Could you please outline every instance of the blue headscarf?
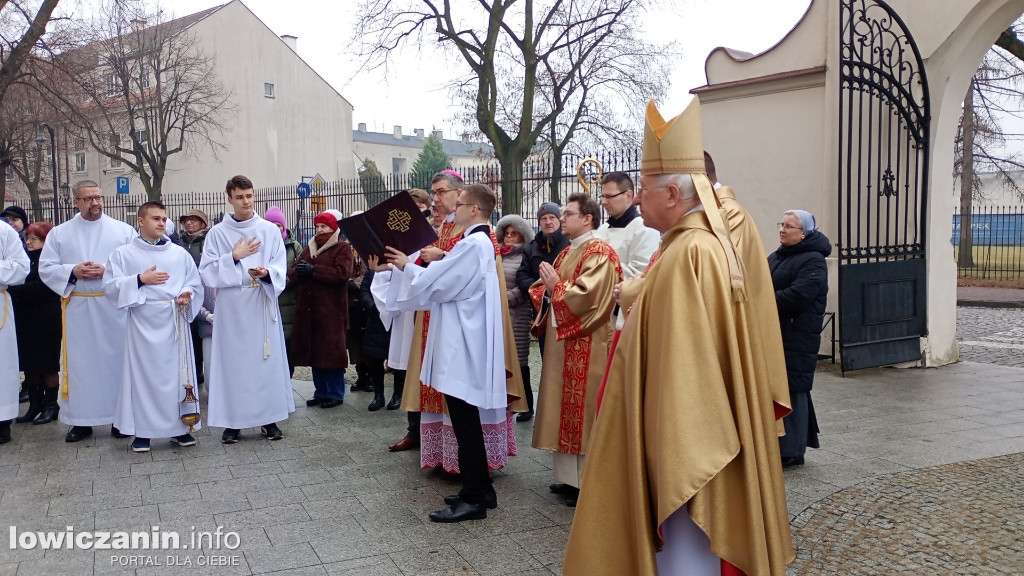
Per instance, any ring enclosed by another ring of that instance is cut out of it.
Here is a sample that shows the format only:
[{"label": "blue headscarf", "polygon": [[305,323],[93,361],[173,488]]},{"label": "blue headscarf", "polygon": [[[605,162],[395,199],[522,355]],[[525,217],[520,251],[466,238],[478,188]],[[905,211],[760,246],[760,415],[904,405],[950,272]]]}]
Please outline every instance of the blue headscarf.
[{"label": "blue headscarf", "polygon": [[801,220],[803,232],[807,235],[817,230],[814,216],[810,212],[803,210],[791,210],[787,212],[796,214]]}]

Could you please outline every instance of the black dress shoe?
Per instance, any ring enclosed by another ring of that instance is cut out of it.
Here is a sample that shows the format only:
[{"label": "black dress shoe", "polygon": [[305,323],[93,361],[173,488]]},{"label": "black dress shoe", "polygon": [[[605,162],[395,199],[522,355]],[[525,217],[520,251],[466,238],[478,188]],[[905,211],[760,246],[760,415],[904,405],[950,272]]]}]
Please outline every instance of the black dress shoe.
[{"label": "black dress shoe", "polygon": [[402,396],[394,394],[393,395],[386,407],[387,410],[395,410],[399,408],[401,404],[402,400]]},{"label": "black dress shoe", "polygon": [[33,425],[39,425],[51,423],[57,420],[59,413],[59,405],[55,403],[45,406],[40,415],[33,421]]},{"label": "black dress shoe", "polygon": [[[261,434],[269,440],[279,440],[283,437],[283,433],[276,423],[271,423],[260,428]],[[326,403],[321,405],[321,407],[327,407]]]},{"label": "black dress shoe", "polygon": [[556,483],[549,485],[549,489],[552,493],[570,497],[576,497],[579,493],[579,489],[570,485],[562,483]]},{"label": "black dress shoe", "polygon": [[69,443],[78,442],[92,435],[93,434],[93,430],[91,426],[72,426],[72,427],[65,437],[65,441]]},{"label": "black dress shoe", "polygon": [[343,404],[343,399],[325,399],[320,405],[321,408],[326,409],[332,408]]},{"label": "black dress shoe", "polygon": [[[488,510],[497,508],[497,501],[496,494],[492,493],[484,496],[484,504]],[[445,496],[444,501],[448,506],[453,506],[462,501],[460,494],[452,494],[454,495]]]},{"label": "black dress shoe", "polygon": [[800,456],[792,457],[782,457],[782,468],[786,469],[787,468],[804,465],[805,461],[804,456]]},{"label": "black dress shoe", "polygon": [[313,398],[306,401],[306,406],[309,407],[313,407],[321,405],[324,401],[326,399],[320,398]]},{"label": "black dress shoe", "polygon": [[487,515],[485,504],[470,504],[460,500],[458,503],[447,508],[433,512],[429,514],[429,519],[434,522],[443,523],[452,523],[470,520],[484,519]]},{"label": "black dress shoe", "polygon": [[529,411],[527,412],[521,413],[516,416],[516,422],[525,422],[530,421],[533,417],[533,411]]},{"label": "black dress shoe", "polygon": [[238,442],[240,437],[240,429],[225,429],[221,436],[222,443],[227,444],[234,444]]},{"label": "black dress shoe", "polygon": [[131,436],[126,434],[121,433],[117,427],[112,425],[111,428],[111,433],[112,437],[120,439],[128,438]]},{"label": "black dress shoe", "polygon": [[368,411],[377,411],[384,407],[385,403],[383,394],[375,394],[374,398],[371,402],[368,407]]},{"label": "black dress shoe", "polygon": [[11,422],[12,421],[8,420],[0,423],[0,444],[5,444],[11,441]]}]

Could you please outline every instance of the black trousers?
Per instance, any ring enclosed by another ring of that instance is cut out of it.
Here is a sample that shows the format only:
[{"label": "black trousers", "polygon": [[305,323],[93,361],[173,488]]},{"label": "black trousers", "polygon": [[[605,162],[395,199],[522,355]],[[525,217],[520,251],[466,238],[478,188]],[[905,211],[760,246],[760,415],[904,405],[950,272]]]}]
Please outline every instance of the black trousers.
[{"label": "black trousers", "polygon": [[458,459],[463,487],[459,494],[463,501],[473,504],[482,504],[486,495],[493,495],[494,491],[489,473],[480,417],[478,408],[462,400],[445,394],[449,414],[458,445]]}]

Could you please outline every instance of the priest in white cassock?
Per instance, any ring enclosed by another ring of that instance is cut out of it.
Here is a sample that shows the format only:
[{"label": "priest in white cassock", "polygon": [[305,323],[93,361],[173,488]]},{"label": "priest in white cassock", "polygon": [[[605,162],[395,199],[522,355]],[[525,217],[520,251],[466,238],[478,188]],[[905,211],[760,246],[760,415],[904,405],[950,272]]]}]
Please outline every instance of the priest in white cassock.
[{"label": "priest in white cassock", "polygon": [[[75,184],[73,191],[74,201],[80,212],[72,219],[56,227],[48,234],[39,261],[40,279],[62,298],[62,333],[60,421],[73,426],[64,438],[68,442],[77,442],[91,435],[93,426],[113,423],[123,366],[126,312],[115,307],[104,296],[102,287],[105,265],[114,249],[132,242],[137,235],[132,227],[104,214],[101,188],[94,182],[86,180]],[[118,438],[128,437],[112,426],[112,435]]]},{"label": "priest in white cassock", "polygon": [[[139,236],[130,244],[118,248],[113,252],[104,272],[104,293],[117,307],[128,311],[123,375],[114,423],[121,432],[135,436],[132,446],[133,452],[149,452],[151,438],[170,438],[180,446],[193,446],[197,442],[181,419],[182,402],[186,397],[185,384],[197,385],[190,324],[203,304],[204,292],[194,260],[184,248],[172,243],[166,235],[166,209],[160,202],[145,202],[138,210]],[[198,403],[187,402],[184,407],[198,414]]]},{"label": "priest in white cassock", "polygon": [[242,428],[259,427],[262,435],[272,440],[282,439],[283,433],[277,424],[295,410],[278,298],[285,286],[287,269],[285,248],[279,228],[256,214],[253,184],[247,177],[239,175],[230,179],[226,186],[228,201],[234,209],[207,234],[199,269],[203,284],[217,290],[216,322],[211,349],[207,425],[225,428],[221,441],[229,445],[238,442]]},{"label": "priest in white cassock", "polygon": [[0,221],[0,357],[5,358],[0,364],[0,445],[9,442],[11,438],[10,430],[11,420],[18,416],[20,380],[18,361],[18,347],[13,309],[7,291],[7,287],[23,284],[30,270],[30,262],[21,241],[19,234],[8,224]]},{"label": "priest in white cassock", "polygon": [[422,383],[444,395],[458,445],[458,459],[463,487],[459,494],[445,497],[448,507],[429,514],[433,522],[450,522],[486,518],[486,510],[497,506],[497,499],[490,479],[480,414],[481,410],[506,410],[508,405],[501,303],[505,295],[499,285],[488,221],[496,203],[495,194],[485,185],[473,184],[462,189],[455,206],[455,223],[464,227],[464,236],[445,257],[424,268],[411,263],[408,256],[392,248],[388,249],[388,265],[381,266],[374,255],[367,260],[373,270],[393,270],[386,301],[387,310],[430,310],[431,317],[420,375]]}]

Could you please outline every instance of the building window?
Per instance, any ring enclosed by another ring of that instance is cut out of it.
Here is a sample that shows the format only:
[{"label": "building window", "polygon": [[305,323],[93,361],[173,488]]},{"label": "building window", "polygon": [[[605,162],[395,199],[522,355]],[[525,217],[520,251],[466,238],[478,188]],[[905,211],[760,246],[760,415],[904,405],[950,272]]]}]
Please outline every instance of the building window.
[{"label": "building window", "polygon": [[74,157],[74,172],[78,173],[82,172],[86,172],[87,168],[86,158],[85,143],[84,138],[76,138],[74,141],[75,148]]},{"label": "building window", "polygon": [[264,83],[264,93],[265,97],[270,98],[275,98],[274,84],[270,83]]},{"label": "building window", "polygon": [[142,67],[140,81],[140,88],[145,89],[150,88],[151,82],[152,67],[148,65],[143,65]]},{"label": "building window", "polygon": [[6,180],[9,182],[13,182],[14,178],[14,173],[13,166],[9,164],[6,168]]},{"label": "building window", "polygon": [[[109,151],[112,153],[117,154],[117,149],[120,144],[120,140],[119,136],[113,134],[109,136]],[[119,159],[113,158],[109,158],[109,167],[112,169],[119,169],[122,167],[122,163]]]},{"label": "building window", "polygon": [[119,78],[117,74],[110,74],[108,81],[108,96],[113,96],[117,95],[120,91],[120,83]]},{"label": "building window", "polygon": [[134,135],[140,145],[146,145],[148,142],[148,129],[139,129],[134,131]]}]

